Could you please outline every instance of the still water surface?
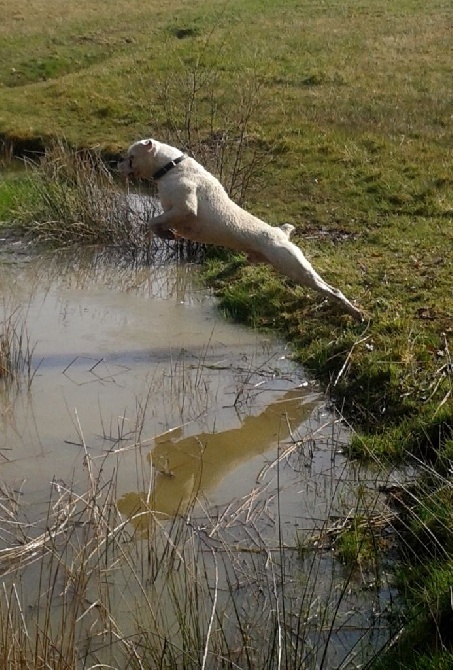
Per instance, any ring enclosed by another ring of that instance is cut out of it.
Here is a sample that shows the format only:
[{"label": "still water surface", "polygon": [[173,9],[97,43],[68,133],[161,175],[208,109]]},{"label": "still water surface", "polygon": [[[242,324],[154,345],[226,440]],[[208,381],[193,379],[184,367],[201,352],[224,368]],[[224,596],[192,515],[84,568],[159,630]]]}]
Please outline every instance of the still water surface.
[{"label": "still water surface", "polygon": [[[0,289],[10,314],[19,308],[24,316],[36,371],[28,393],[23,390],[3,408],[0,436],[0,448],[5,457],[2,476],[10,482],[25,480],[30,491],[46,490],[51,476],[65,480],[77,472],[82,441],[94,458],[137,439],[146,440],[156,471],[171,469],[164,504],[175,509],[180,505],[179,487],[184,491],[196,475],[194,444],[202,442],[205,466],[200,489],[219,499],[222,480],[234,469],[239,486],[243,479],[240,469],[251,460],[259,458],[280,441],[288,439],[291,424],[296,428],[310,418],[316,406],[320,409],[320,394],[304,379],[302,371],[290,360],[290,352],[280,343],[226,321],[218,312],[211,297],[197,285],[194,265],[166,264],[152,269],[120,264],[103,252],[76,257],[52,256],[1,267]],[[120,489],[124,494],[134,489],[126,462],[120,473]],[[229,488],[231,496],[240,492]]]},{"label": "still water surface", "polygon": [[[110,251],[95,250],[78,255],[52,254],[0,263],[0,288],[5,312],[21,314],[33,352],[34,376],[28,392],[26,385],[2,395],[0,406],[1,481],[12,491],[19,491],[30,524],[45,514],[51,481],[83,492],[86,485],[86,455],[102,469],[104,480],[115,479],[116,504],[138,542],[149,537],[151,523],[147,509],[167,520],[194,507],[194,513],[216,513],[232,504],[261,504],[271,522],[261,528],[271,545],[276,539],[294,547],[300,537],[357,508],[357,486],[375,491],[377,475],[354,468],[340,453],[349,432],[327,407],[325,399],[292,360],[290,349],[273,338],[227,322],[216,308],[215,301],[198,282],[195,265],[165,261],[149,267],[125,261]],[[369,594],[355,593],[353,603],[347,603],[350,632],[331,648],[334,659],[345,658],[378,607],[384,606],[390,592],[381,590],[373,600]],[[320,560],[330,578],[319,579],[313,602],[332,586],[332,575],[342,572],[328,554]]]}]

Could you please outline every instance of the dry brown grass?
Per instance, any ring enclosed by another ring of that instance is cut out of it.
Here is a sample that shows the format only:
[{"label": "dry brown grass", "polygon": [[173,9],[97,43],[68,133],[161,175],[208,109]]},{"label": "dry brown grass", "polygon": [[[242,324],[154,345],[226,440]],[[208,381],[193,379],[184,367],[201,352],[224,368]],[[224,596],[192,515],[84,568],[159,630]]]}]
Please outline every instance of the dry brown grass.
[{"label": "dry brown grass", "polygon": [[24,380],[26,385],[30,387],[34,375],[33,366],[33,353],[34,347],[30,342],[26,326],[26,318],[22,309],[18,308],[11,310],[5,301],[2,306],[2,314],[0,314],[0,391],[8,391],[13,388],[18,389]]},{"label": "dry brown grass", "polygon": [[[81,454],[85,467],[85,479],[71,484],[53,481],[46,515],[30,523],[21,502],[21,494],[2,486],[0,511],[2,526],[0,561],[3,588],[0,594],[0,662],[7,670],[44,668],[113,667],[147,670],[171,667],[189,669],[226,667],[255,668],[325,668],[331,660],[344,655],[341,638],[354,614],[350,590],[354,589],[353,569],[342,575],[322,552],[283,543],[275,529],[280,524],[273,497],[266,494],[268,483],[258,484],[248,496],[209,513],[203,500],[174,519],[153,510],[152,493],[125,517],[118,512],[115,479],[103,480],[103,460],[92,460],[81,435]],[[153,481],[144,482],[146,452],[140,442],[129,447],[137,450],[138,478],[151,493]],[[267,468],[277,471],[294,456],[296,465],[299,443],[283,448],[278,459]],[[371,653],[366,641],[369,632],[365,628],[349,657],[352,662],[362,647]]]}]

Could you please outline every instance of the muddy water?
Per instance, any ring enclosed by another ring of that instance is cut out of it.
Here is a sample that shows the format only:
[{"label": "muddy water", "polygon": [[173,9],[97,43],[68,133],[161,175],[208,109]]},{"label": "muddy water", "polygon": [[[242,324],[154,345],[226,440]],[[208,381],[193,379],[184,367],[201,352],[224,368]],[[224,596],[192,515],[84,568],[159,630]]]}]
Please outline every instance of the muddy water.
[{"label": "muddy water", "polygon": [[[376,475],[354,469],[341,455],[342,444],[349,438],[346,429],[327,409],[325,400],[292,359],[289,350],[278,341],[224,321],[211,296],[197,282],[196,267],[167,261],[149,267],[121,259],[111,252],[94,250],[80,255],[45,255],[0,263],[0,286],[5,312],[23,318],[33,355],[33,380],[3,392],[0,401],[0,429],[1,481],[10,491],[19,492],[31,524],[42,518],[48,505],[50,482],[57,482],[82,494],[87,488],[86,456],[101,468],[104,480],[115,479],[115,495],[119,511],[128,519],[137,539],[149,537],[151,510],[166,519],[192,508],[195,498],[200,501],[199,510],[219,510],[238,500],[278,504],[278,527],[269,523],[269,541],[279,539],[293,546],[299,535],[324,526],[328,519],[342,517],[357,506],[356,486],[375,488]],[[385,603],[389,592],[381,592],[371,606],[369,596],[355,596],[353,610],[365,606],[365,614],[354,618],[354,632],[334,650],[337,661],[360,637],[370,609]],[[330,558],[322,560],[328,578],[318,584],[314,600],[331,587],[332,575],[337,572]],[[31,594],[34,574],[28,577]]]},{"label": "muddy water", "polygon": [[[157,472],[172,471],[161,504],[170,512],[181,504],[180,492],[199,479],[202,490],[215,492],[227,474],[267,451],[277,440],[288,438],[290,425],[281,421],[289,410],[297,427],[309,417],[319,398],[290,360],[284,347],[249,330],[228,323],[219,314],[210,296],[193,282],[193,266],[165,264],[153,269],[118,265],[115,260],[97,253],[74,259],[51,256],[1,268],[0,287],[8,311],[23,314],[33,355],[34,376],[28,393],[23,390],[9,399],[1,414],[0,448],[5,459],[1,476],[11,483],[26,480],[28,490],[45,491],[52,476],[64,480],[77,475],[81,444],[94,457],[123,450],[123,460],[134,459],[123,446],[148,439],[151,462]],[[119,474],[119,488],[125,495],[136,488],[125,463]],[[201,479],[194,464],[200,457],[199,441],[203,444],[203,475]]]}]

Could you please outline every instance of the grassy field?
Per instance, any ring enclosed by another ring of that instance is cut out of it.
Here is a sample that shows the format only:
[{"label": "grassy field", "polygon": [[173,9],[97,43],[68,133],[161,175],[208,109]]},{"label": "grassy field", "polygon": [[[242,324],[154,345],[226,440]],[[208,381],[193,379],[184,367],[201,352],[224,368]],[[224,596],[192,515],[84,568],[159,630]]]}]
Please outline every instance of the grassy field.
[{"label": "grassy field", "polygon": [[[0,88],[0,134],[6,149],[40,149],[57,137],[76,147],[95,148],[110,158],[138,137],[156,136],[195,150],[214,170],[224,164],[215,160],[225,146],[234,148],[223,180],[249,209],[273,223],[295,223],[296,238],[318,270],[365,309],[371,321],[356,326],[313,294],[294,287],[266,269],[247,266],[242,259],[212,254],[205,265],[205,278],[215,286],[225,313],[255,326],[276,329],[292,342],[302,363],[325,384],[357,432],[351,446],[352,455],[422,465],[421,491],[403,500],[401,588],[410,606],[407,647],[402,640],[390,662],[406,668],[450,668],[452,615],[449,594],[453,582],[452,509],[453,412],[451,343],[453,326],[453,178],[451,33],[453,6],[445,0],[373,0],[284,1],[249,0],[208,3],[204,0],[112,3],[18,0],[14,3],[0,0]],[[22,177],[0,181],[0,216],[7,222],[19,198],[28,200]],[[241,152],[241,169],[231,176],[237,152]]]}]

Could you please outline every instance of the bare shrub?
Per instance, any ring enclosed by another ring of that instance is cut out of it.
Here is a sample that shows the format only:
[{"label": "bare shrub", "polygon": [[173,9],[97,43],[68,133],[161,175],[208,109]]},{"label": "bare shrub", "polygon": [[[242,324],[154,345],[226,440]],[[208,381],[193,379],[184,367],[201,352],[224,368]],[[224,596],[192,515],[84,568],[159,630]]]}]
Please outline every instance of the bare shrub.
[{"label": "bare shrub", "polygon": [[[260,137],[259,119],[263,112],[263,79],[255,66],[237,73],[232,81],[225,80],[225,74],[219,66],[219,54],[213,56],[209,37],[200,52],[188,63],[168,74],[158,87],[161,92],[158,101],[164,112],[166,129],[166,141],[175,144],[191,154],[219,178],[232,199],[242,205],[250,189],[258,185],[259,177],[264,163],[270,160],[274,148]],[[235,96],[224,96],[225,86],[235,89]]]},{"label": "bare shrub", "polygon": [[145,234],[142,217],[137,214],[128,202],[126,196],[115,188],[112,176],[98,153],[70,149],[61,142],[55,142],[38,162],[28,162],[33,206],[32,211],[22,211],[22,221],[29,232],[41,241],[64,246],[83,243],[124,244],[135,246],[143,242]]}]

